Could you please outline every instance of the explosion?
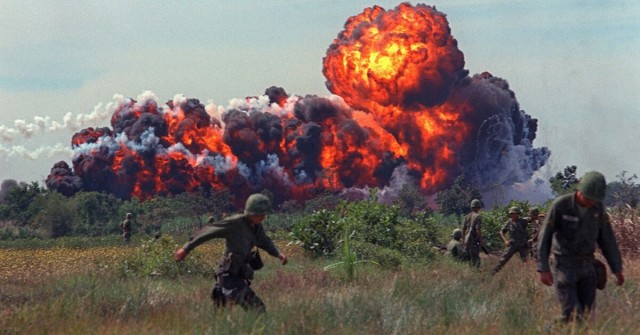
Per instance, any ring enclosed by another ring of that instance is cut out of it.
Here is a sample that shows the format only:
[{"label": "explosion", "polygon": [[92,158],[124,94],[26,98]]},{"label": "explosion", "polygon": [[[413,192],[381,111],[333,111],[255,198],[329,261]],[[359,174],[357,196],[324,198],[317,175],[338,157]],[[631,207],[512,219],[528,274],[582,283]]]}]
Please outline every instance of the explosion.
[{"label": "explosion", "polygon": [[47,180],[48,187],[72,194],[74,190],[105,191],[126,199],[137,197],[143,200],[153,196],[186,192],[230,189],[240,203],[251,193],[269,189],[278,203],[288,199],[307,199],[322,191],[339,191],[346,188],[381,187],[388,186],[393,175],[407,171],[426,193],[432,194],[448,186],[457,176],[464,175],[478,188],[496,184],[505,185],[527,181],[535,171],[545,164],[550,154],[548,148],[532,148],[538,122],[522,111],[506,81],[487,72],[470,77],[464,67],[464,57],[451,33],[446,16],[433,7],[403,3],[391,11],[375,6],[347,20],[343,30],[328,48],[323,64],[327,87],[333,95],[326,97],[289,95],[280,87],[269,87],[262,96],[232,101],[227,108],[203,105],[197,100],[178,96],[162,105],[150,91],[135,99],[120,99],[111,118],[111,128],[84,129],[72,136],[73,172],[64,161],[56,164]]}]

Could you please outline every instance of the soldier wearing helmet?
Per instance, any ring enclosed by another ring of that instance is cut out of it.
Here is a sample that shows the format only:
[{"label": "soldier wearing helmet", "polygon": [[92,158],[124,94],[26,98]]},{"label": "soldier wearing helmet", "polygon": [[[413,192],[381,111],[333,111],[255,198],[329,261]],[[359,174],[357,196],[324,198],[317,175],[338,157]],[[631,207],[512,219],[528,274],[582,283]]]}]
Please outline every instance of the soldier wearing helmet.
[{"label": "soldier wearing helmet", "polygon": [[[541,282],[546,285],[554,285],[561,307],[563,321],[568,322],[575,318],[581,321],[588,312],[593,318],[595,310],[596,288],[596,271],[594,267],[596,245],[599,246],[611,270],[616,275],[618,286],[624,283],[621,255],[610,223],[610,219],[602,202],[605,198],[606,186],[605,178],[600,172],[592,171],[586,173],[579,181],[576,191],[556,198],[546,216],[540,236],[538,255],[538,270]],[[549,257],[554,256],[555,262],[550,266]]]},{"label": "soldier wearing helmet", "polygon": [[[499,233],[506,247],[506,248],[498,263],[493,271],[494,275],[499,272],[502,268],[511,258],[516,252],[518,252],[523,263],[527,260],[528,245],[527,228],[527,221],[520,218],[521,210],[517,207],[511,207],[509,210],[509,215],[510,219],[504,224]],[[510,237],[508,239],[506,234]]]},{"label": "soldier wearing helmet", "polygon": [[288,261],[287,256],[278,250],[274,243],[266,234],[264,228],[261,224],[271,210],[271,200],[263,194],[253,194],[246,200],[244,213],[231,216],[216,222],[212,222],[208,225],[195,233],[185,245],[176,251],[175,258],[177,262],[182,261],[190,251],[206,241],[215,238],[225,238],[225,252],[216,271],[216,283],[213,289],[212,297],[217,307],[230,306],[237,304],[243,308],[264,312],[266,306],[250,287],[250,283],[253,278],[254,270],[251,266],[252,250],[255,247],[262,249],[270,255],[279,259],[284,266]]},{"label": "soldier wearing helmet", "polygon": [[465,218],[463,229],[463,242],[464,252],[469,261],[471,266],[478,268],[480,267],[480,251],[484,244],[481,227],[482,225],[482,218],[480,212],[482,205],[480,199],[473,199],[470,204],[471,211]]},{"label": "soldier wearing helmet", "polygon": [[127,243],[131,242],[130,241],[131,236],[132,232],[132,220],[133,216],[132,213],[127,213],[125,219],[120,225],[124,241]]},{"label": "soldier wearing helmet", "polygon": [[463,234],[461,229],[455,228],[452,234],[452,238],[449,242],[447,246],[447,250],[446,255],[450,256],[456,260],[462,260],[464,252],[462,243],[461,241]]},{"label": "soldier wearing helmet", "polygon": [[528,223],[531,231],[530,238],[528,242],[531,257],[535,260],[537,260],[537,247],[539,236],[540,231],[542,227],[542,223],[541,218],[544,216],[540,214],[540,210],[536,207],[531,207],[529,210],[528,215],[525,219]]}]

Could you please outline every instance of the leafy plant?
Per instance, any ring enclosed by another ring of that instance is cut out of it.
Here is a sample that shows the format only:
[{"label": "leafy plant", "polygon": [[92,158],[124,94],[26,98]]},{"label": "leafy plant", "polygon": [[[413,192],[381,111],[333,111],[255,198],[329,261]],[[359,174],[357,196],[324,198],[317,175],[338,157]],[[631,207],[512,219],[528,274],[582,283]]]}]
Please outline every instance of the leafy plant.
[{"label": "leafy plant", "polygon": [[178,248],[178,244],[169,236],[165,235],[158,238],[152,238],[142,243],[135,248],[131,256],[122,261],[119,266],[120,272],[123,276],[134,276],[160,278],[176,278],[181,275],[188,274],[207,275],[211,275],[211,271],[207,265],[201,259],[198,254],[192,254],[182,262],[176,263],[174,259],[174,251]]},{"label": "leafy plant", "polygon": [[356,277],[356,265],[364,263],[370,263],[378,265],[380,264],[370,260],[358,260],[356,252],[352,249],[351,239],[355,232],[354,230],[350,235],[346,229],[344,232],[342,243],[343,244],[341,256],[341,261],[332,264],[325,267],[324,268],[325,271],[330,270],[336,268],[342,268],[345,278],[348,282],[352,282]]}]

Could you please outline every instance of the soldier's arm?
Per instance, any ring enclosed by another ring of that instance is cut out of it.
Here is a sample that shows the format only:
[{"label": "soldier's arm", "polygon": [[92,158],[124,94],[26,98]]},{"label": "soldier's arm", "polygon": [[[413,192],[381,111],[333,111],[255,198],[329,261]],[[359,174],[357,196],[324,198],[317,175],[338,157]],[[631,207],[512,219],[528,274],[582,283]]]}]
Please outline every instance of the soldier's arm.
[{"label": "soldier's arm", "polygon": [[599,246],[613,273],[622,273],[622,261],[620,252],[617,243],[610,221],[609,215],[606,212],[603,217],[603,221],[601,230],[597,240]]},{"label": "soldier's arm", "polygon": [[234,226],[226,223],[223,219],[223,221],[216,222],[206,226],[199,230],[195,232],[193,236],[189,240],[182,248],[188,253],[195,248],[201,244],[211,239],[216,238],[221,238],[225,237],[230,233]]},{"label": "soldier's arm", "polygon": [[280,252],[275,245],[271,239],[266,234],[262,225],[260,225],[256,236],[256,245],[260,248],[264,250],[269,254],[274,257],[279,257]]}]

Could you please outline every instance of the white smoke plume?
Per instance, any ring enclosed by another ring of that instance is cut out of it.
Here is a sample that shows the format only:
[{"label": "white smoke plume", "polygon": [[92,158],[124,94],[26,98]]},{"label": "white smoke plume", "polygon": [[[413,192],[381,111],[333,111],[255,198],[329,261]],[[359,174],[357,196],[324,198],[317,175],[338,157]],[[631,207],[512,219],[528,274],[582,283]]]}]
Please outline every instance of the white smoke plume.
[{"label": "white smoke plume", "polygon": [[36,160],[42,157],[51,157],[60,155],[64,155],[70,158],[73,156],[73,150],[68,146],[66,146],[60,143],[50,146],[42,146],[38,148],[30,150],[25,147],[21,145],[16,145],[7,147],[0,145],[0,157],[19,157],[26,158],[32,160]]}]

